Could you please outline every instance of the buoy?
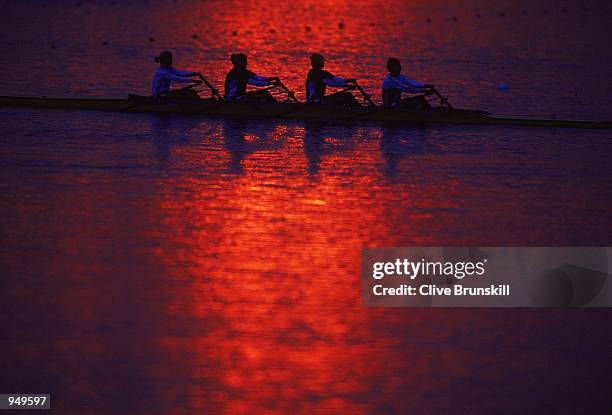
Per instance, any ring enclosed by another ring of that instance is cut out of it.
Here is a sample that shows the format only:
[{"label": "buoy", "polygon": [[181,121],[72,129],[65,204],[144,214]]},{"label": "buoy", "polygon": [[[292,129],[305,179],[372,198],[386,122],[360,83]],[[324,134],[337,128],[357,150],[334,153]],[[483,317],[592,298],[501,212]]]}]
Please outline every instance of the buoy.
[{"label": "buoy", "polygon": [[501,91],[507,91],[509,88],[508,84],[503,82],[499,82],[497,86],[497,89]]},{"label": "buoy", "polygon": [[456,16],[452,16],[452,20],[456,22],[458,20]]},{"label": "buoy", "polygon": [[107,41],[103,41],[102,44],[103,46],[107,46],[109,43]]},{"label": "buoy", "polygon": [[426,20],[427,23],[432,23],[432,22],[431,18],[427,17]]},{"label": "buoy", "polygon": [[192,36],[190,36],[194,39],[197,39],[198,37],[198,35],[196,34],[192,34]]},{"label": "buoy", "polygon": [[339,22],[338,24],[338,28],[340,29],[344,29],[345,28],[345,24],[343,22]]},{"label": "buoy", "polygon": [[51,44],[50,46],[52,50],[53,48],[53,50],[57,49],[56,45],[55,44]]},{"label": "buoy", "polygon": [[149,42],[154,42],[157,40],[153,37],[150,37],[149,40]]},{"label": "buoy", "polygon": [[305,26],[305,30],[306,32],[310,32],[312,30],[310,26]]},{"label": "buoy", "polygon": [[276,30],[275,29],[271,29],[270,28],[269,33],[274,34],[276,33]]},{"label": "buoy", "polygon": [[238,32],[237,31],[233,31],[232,34],[232,36],[237,36],[238,34]]}]

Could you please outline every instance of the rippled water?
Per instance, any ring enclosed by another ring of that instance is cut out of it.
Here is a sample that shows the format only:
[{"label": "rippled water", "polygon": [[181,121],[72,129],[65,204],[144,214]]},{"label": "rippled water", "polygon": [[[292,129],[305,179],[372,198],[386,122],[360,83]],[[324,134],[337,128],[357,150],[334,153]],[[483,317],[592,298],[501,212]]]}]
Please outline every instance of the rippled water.
[{"label": "rippled water", "polygon": [[[1,278],[0,392],[50,391],[56,413],[290,413],[478,413],[607,413],[610,403],[610,312],[602,310],[490,310],[364,309],[359,305],[359,254],[361,246],[422,245],[610,245],[612,189],[610,185],[610,132],[544,129],[461,127],[402,128],[368,123],[348,125],[84,112],[0,109],[0,252]],[[246,50],[257,72],[281,73],[293,89],[301,89],[309,52],[323,51],[333,71],[359,77],[373,92],[379,86],[386,55],[398,55],[413,76],[439,84],[457,105],[511,113],[574,115],[583,118],[610,118],[610,6],[597,4],[504,2],[312,2],[277,4],[265,2],[176,2],[59,2],[3,3],[2,49],[12,59],[1,67],[2,94],[121,96],[128,91],[146,91],[154,66],[150,56],[172,47],[181,66],[204,69],[217,84],[223,78],[228,52]],[[508,82],[508,92],[495,89],[498,82]]]}]

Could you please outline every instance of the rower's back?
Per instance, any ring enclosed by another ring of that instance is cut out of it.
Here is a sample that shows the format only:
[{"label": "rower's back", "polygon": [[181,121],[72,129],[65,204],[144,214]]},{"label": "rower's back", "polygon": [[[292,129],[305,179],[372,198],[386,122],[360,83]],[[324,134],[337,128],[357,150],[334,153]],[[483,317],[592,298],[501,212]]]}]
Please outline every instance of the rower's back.
[{"label": "rower's back", "polygon": [[383,106],[387,108],[392,108],[423,109],[430,108],[430,106],[422,94],[408,98],[402,99],[402,93],[418,94],[424,91],[423,88],[429,86],[424,83],[413,80],[402,74],[401,73],[402,69],[400,61],[395,58],[389,58],[386,65],[389,73],[385,78],[382,85],[382,92]]},{"label": "rower's back", "polygon": [[324,69],[324,59],[322,55],[318,54],[314,54],[310,57],[311,63],[311,68],[308,73],[306,79],[306,84],[307,102],[315,102],[323,98],[326,93],[326,85],[325,80],[334,78],[334,75],[330,72]]},{"label": "rower's back", "polygon": [[179,95],[195,99],[199,98],[198,94],[194,91],[183,89],[180,93],[170,90],[171,83],[176,82],[185,84],[196,83],[200,82],[191,78],[200,74],[190,71],[180,70],[173,67],[173,57],[171,51],[163,51],[160,55],[155,57],[155,62],[159,63],[159,67],[155,72],[153,77],[151,90],[153,98],[167,97],[172,93],[175,97]]},{"label": "rower's back", "polygon": [[226,76],[224,85],[225,95],[225,99],[231,100],[237,97],[245,95],[249,79],[255,76],[255,73],[245,68],[237,68],[235,67],[230,70]]},{"label": "rower's back", "polygon": [[239,97],[241,97],[245,95],[249,79],[255,76],[255,73],[247,69],[247,56],[241,53],[232,54],[230,58],[233,66],[226,76],[224,86],[226,100],[232,101]]}]

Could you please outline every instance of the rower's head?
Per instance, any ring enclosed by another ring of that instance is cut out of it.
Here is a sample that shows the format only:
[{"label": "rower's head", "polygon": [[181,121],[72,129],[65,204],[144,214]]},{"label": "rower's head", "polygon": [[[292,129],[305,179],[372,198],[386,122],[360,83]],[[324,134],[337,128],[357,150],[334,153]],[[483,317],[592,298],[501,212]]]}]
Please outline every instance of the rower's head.
[{"label": "rower's head", "polygon": [[162,68],[170,68],[172,65],[173,61],[173,57],[171,52],[169,51],[163,51],[159,56],[155,57],[155,61],[159,63]]},{"label": "rower's head", "polygon": [[389,58],[387,62],[386,66],[389,72],[392,76],[396,76],[400,75],[401,71],[401,66],[400,61],[396,58]]},{"label": "rower's head", "polygon": [[312,67],[315,69],[323,69],[324,67],[324,57],[320,54],[316,53],[312,55],[311,55],[310,59]]},{"label": "rower's head", "polygon": [[243,53],[238,53],[236,54],[232,54],[230,59],[234,67],[240,69],[245,69],[247,66],[247,56]]}]

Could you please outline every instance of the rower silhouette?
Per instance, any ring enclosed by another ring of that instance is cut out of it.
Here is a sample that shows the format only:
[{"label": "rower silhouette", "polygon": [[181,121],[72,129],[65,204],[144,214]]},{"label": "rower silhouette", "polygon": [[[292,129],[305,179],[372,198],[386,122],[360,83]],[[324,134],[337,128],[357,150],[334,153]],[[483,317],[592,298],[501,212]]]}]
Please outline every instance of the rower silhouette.
[{"label": "rower silhouette", "polygon": [[[177,91],[171,91],[170,88],[172,82],[188,84],[199,85],[203,83],[203,75],[198,72],[180,70],[173,67],[173,54],[169,51],[165,51],[155,57],[155,61],[159,63],[159,67],[155,72],[152,83],[152,97],[157,99],[170,97],[175,98],[180,98],[199,99],[198,95],[193,89],[183,88]],[[201,79],[192,79],[196,77]]]},{"label": "rower silhouette", "polygon": [[[346,78],[338,77],[324,69],[325,63],[324,57],[320,54],[316,53],[310,57],[311,67],[307,75],[306,82],[307,102],[328,105],[359,105],[354,96],[348,91],[354,87],[356,80],[351,78]],[[344,88],[344,90],[326,95],[327,86],[338,88]]]},{"label": "rower silhouette", "polygon": [[243,53],[231,54],[230,59],[232,63],[233,67],[226,76],[225,83],[225,99],[230,102],[274,103],[276,100],[267,89],[263,89],[247,92],[247,85],[261,87],[278,85],[281,80],[277,77],[268,77],[260,76],[251,71],[247,68],[248,64],[247,56]]},{"label": "rower silhouette", "polygon": [[[431,106],[425,97],[432,94],[433,85],[413,80],[406,76],[401,74],[402,69],[400,61],[396,58],[389,58],[386,65],[389,73],[385,78],[383,82],[382,90],[383,106],[389,108],[400,108],[414,110],[420,110],[431,109]],[[405,98],[402,98],[402,93],[416,94]]]}]

